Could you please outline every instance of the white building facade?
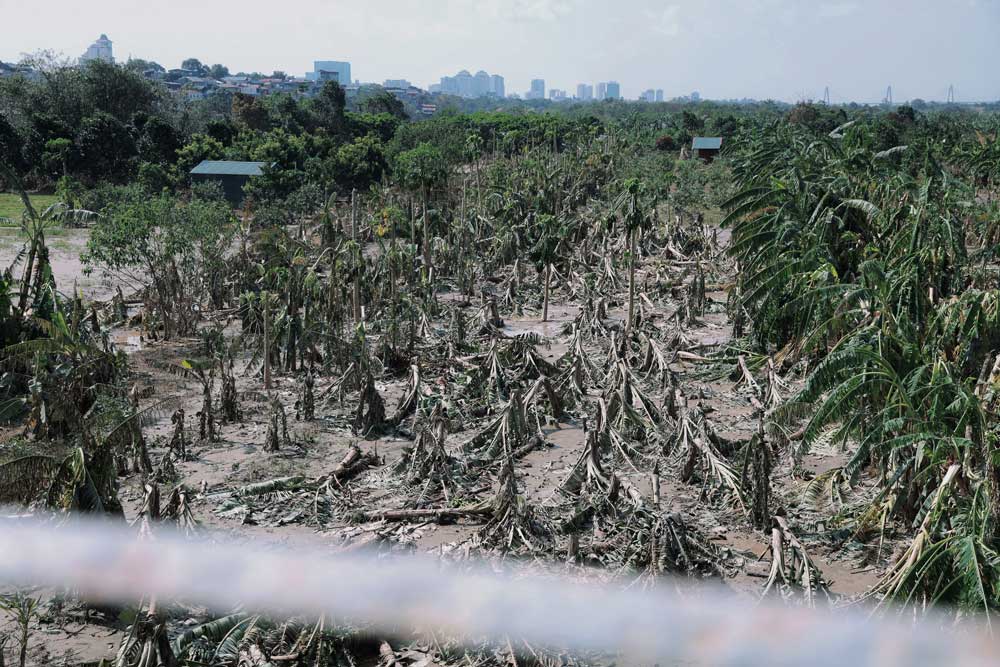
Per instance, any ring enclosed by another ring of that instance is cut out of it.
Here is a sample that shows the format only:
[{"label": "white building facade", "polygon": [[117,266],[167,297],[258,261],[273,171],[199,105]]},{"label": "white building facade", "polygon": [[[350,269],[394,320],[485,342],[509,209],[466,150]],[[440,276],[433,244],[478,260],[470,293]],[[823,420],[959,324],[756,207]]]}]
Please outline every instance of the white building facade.
[{"label": "white building facade", "polygon": [[106,34],[102,34],[94,43],[90,45],[85,53],[81,56],[79,60],[81,64],[93,61],[98,60],[110,63],[114,63],[112,41],[108,38]]},{"label": "white building facade", "polygon": [[322,79],[337,81],[340,85],[345,86],[352,83],[351,72],[351,66],[349,62],[341,61],[314,61],[314,71],[306,73],[306,78],[312,81],[318,81]]},{"label": "white building facade", "polygon": [[436,87],[432,86],[431,91],[467,98],[476,98],[492,96],[500,98],[505,97],[505,87],[504,78],[499,75],[492,75],[482,70],[473,75],[466,70],[462,70],[454,76],[448,76],[442,77]]}]

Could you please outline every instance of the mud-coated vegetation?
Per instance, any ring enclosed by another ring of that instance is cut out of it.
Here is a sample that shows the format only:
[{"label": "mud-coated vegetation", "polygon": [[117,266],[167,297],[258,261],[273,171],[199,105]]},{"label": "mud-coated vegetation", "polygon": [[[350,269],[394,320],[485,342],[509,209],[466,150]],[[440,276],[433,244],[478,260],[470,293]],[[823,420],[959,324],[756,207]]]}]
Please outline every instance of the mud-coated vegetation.
[{"label": "mud-coated vegetation", "polygon": [[[350,115],[332,87],[327,97],[297,106],[234,107],[210,132],[228,123],[226,156],[252,144],[264,151],[299,151],[249,187],[247,204],[234,212],[212,188],[189,188],[179,169],[196,149],[179,143],[164,160],[165,180],[142,180],[142,165],[78,180],[88,194],[38,209],[28,191],[46,178],[23,118],[0,115],[0,179],[24,201],[17,250],[0,286],[4,439],[0,446],[0,499],[60,522],[82,512],[133,525],[139,540],[171,527],[201,540],[223,535],[255,545],[278,541],[384,553],[425,551],[452,565],[474,558],[561,570],[585,580],[654,587],[711,579],[746,594],[824,608],[864,603],[920,615],[932,609],[959,617],[992,613],[999,607],[997,393],[1000,382],[1000,294],[997,290],[1000,154],[996,118],[986,112],[712,106],[631,113],[624,105],[600,105],[593,114],[451,114],[416,122]],[[3,606],[23,629],[6,639],[6,654],[42,664],[68,654],[78,664],[150,665],[531,664],[603,662],[614,656],[571,655],[521,642],[473,643],[410,632],[381,636],[332,618],[273,618],[240,608],[224,614],[153,596],[124,609],[99,606],[68,591],[13,591]],[[51,234],[76,225],[87,231],[82,267],[113,295],[94,299],[51,259]],[[709,164],[690,157],[692,133],[724,133],[723,155]],[[114,633],[115,650],[78,639],[100,628]],[[301,127],[277,126],[278,118],[299,118]]]}]

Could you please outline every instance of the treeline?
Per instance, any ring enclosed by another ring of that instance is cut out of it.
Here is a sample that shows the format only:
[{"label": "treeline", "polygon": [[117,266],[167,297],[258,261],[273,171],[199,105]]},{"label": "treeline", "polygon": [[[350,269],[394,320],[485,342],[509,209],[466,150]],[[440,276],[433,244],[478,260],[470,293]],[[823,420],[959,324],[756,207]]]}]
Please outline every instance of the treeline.
[{"label": "treeline", "polygon": [[[561,151],[586,139],[609,137],[618,150],[632,151],[631,160],[659,160],[652,151],[674,155],[699,135],[723,136],[730,145],[776,122],[787,121],[823,133],[854,119],[874,126],[872,146],[881,150],[898,144],[923,127],[953,147],[974,141],[970,111],[919,113],[906,106],[894,111],[767,103],[740,106],[711,103],[692,105],[612,102],[556,105],[513,105],[509,110],[463,113],[448,109],[429,119],[410,120],[402,103],[386,92],[362,95],[349,106],[343,89],[331,81],[316,97],[299,99],[282,94],[259,98],[221,93],[202,100],[182,101],[132,67],[96,61],[82,67],[44,67],[36,80],[15,76],[0,80],[0,120],[6,140],[5,170],[0,187],[55,190],[67,204],[98,210],[107,202],[106,185],[134,184],[153,193],[188,189],[190,169],[204,159],[262,161],[274,166],[252,188],[251,207],[284,200],[294,195],[313,203],[368,188],[393,175],[402,154],[426,144],[439,152],[446,165],[470,164],[485,156],[508,156],[543,144]],[[672,160],[660,160],[657,169],[670,171]]]},{"label": "treeline", "polygon": [[[539,115],[476,114],[471,116],[445,114],[439,119],[411,124],[401,103],[387,93],[366,96],[350,111],[343,88],[330,81],[315,98],[297,99],[285,94],[263,98],[218,94],[204,100],[185,102],[172,97],[158,84],[147,80],[131,68],[95,61],[83,67],[44,68],[38,80],[14,76],[0,81],[0,115],[5,141],[3,188],[55,189],[65,201],[79,205],[101,204],[101,195],[87,195],[105,185],[136,184],[152,192],[187,188],[190,169],[203,159],[263,161],[274,165],[253,194],[257,202],[284,198],[308,186],[324,195],[368,188],[385,177],[400,154],[429,142],[435,144],[450,164],[468,160],[472,150],[512,151],[555,138],[559,144],[576,131],[586,131],[594,122]],[[470,133],[479,135],[480,141],[468,141]]]}]

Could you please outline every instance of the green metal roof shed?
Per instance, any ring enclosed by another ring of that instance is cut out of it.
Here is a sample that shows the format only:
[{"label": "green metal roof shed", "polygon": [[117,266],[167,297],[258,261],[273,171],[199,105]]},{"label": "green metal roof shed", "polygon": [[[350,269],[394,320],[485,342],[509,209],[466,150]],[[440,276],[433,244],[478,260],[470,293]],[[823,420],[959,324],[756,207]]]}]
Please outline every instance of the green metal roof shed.
[{"label": "green metal roof shed", "polygon": [[269,164],[264,162],[228,161],[216,161],[204,160],[190,171],[192,182],[214,182],[220,184],[227,200],[235,207],[241,206],[244,198],[244,187],[250,178],[263,175],[264,169]]},{"label": "green metal roof shed", "polygon": [[692,150],[720,150],[722,143],[722,137],[694,137],[692,144]]},{"label": "green metal roof shed", "polygon": [[692,142],[692,157],[699,158],[706,162],[711,162],[721,149],[722,141],[722,137],[695,137]]}]

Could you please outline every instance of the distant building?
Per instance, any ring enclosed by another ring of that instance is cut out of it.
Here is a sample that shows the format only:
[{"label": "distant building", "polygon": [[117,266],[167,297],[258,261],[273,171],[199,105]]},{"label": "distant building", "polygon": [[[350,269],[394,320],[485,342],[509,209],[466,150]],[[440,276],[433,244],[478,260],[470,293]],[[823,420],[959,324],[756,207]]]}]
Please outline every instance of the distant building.
[{"label": "distant building", "polygon": [[89,46],[87,50],[79,59],[80,63],[83,64],[91,61],[98,60],[110,63],[114,63],[112,41],[108,38],[106,34],[102,34],[94,43]]},{"label": "distant building", "polygon": [[193,183],[218,183],[221,187],[226,198],[233,207],[238,207],[242,204],[244,197],[244,187],[251,178],[263,175],[263,170],[268,164],[263,162],[213,161],[204,160],[190,171]]},{"label": "distant building", "polygon": [[213,79],[204,77],[190,76],[184,76],[178,82],[180,85],[180,91],[190,100],[204,99],[221,86],[220,83]]},{"label": "distant building", "polygon": [[383,89],[391,94],[399,100],[405,103],[410,102],[419,105],[420,98],[425,94],[423,90],[415,86],[411,85],[405,88],[391,87],[383,87]]},{"label": "distant building", "polygon": [[544,79],[533,79],[531,83],[529,91],[525,94],[525,99],[532,100],[545,99],[545,83]]},{"label": "distant building", "polygon": [[484,97],[492,93],[492,80],[490,74],[481,69],[474,75],[472,88],[473,92],[473,97]]},{"label": "distant building", "polygon": [[462,70],[452,77],[441,77],[441,92],[462,97],[469,98],[473,97],[473,78],[470,72],[466,70]]},{"label": "distant building", "polygon": [[655,89],[649,89],[645,91],[640,95],[640,101],[651,102],[655,101]]},{"label": "distant building", "polygon": [[420,112],[425,115],[434,115],[437,111],[437,106],[434,104],[425,103],[420,105]]},{"label": "distant building", "polygon": [[617,100],[621,98],[621,92],[619,83],[614,81],[610,81],[606,83],[606,94],[605,99]]},{"label": "distant building", "polygon": [[601,100],[606,99],[607,93],[607,84],[603,82],[599,82],[596,87],[596,99]]},{"label": "distant building", "polygon": [[402,79],[388,79],[383,82],[383,87],[389,89],[387,88],[408,89],[412,84],[408,80]]},{"label": "distant building", "polygon": [[655,92],[655,101],[658,102],[664,102],[664,91],[661,89],[657,89]]},{"label": "distant building", "polygon": [[352,80],[351,75],[351,66],[349,62],[339,61],[314,61],[314,71],[306,73],[306,78],[312,81],[322,81],[333,80],[344,86],[351,84]]},{"label": "distant building", "polygon": [[34,81],[39,81],[42,77],[40,72],[25,65],[15,65],[0,61],[0,78],[8,77],[21,76],[29,80]]},{"label": "distant building", "polygon": [[566,91],[558,89],[551,89],[549,92],[549,99],[556,102],[563,101],[567,100],[567,95]]},{"label": "distant building", "polygon": [[695,137],[692,141],[692,157],[700,159],[707,163],[711,163],[721,150],[722,142],[722,137]]},{"label": "distant building", "polygon": [[593,99],[594,90],[592,85],[580,83],[577,87],[576,100],[589,101]]},{"label": "distant building", "polygon": [[690,96],[690,100],[693,102],[699,102],[701,98],[700,93],[697,91],[693,91]]},{"label": "distant building", "polygon": [[491,75],[491,92],[497,97],[502,99],[506,96],[505,91],[505,80],[503,76],[497,75]]},{"label": "distant building", "polygon": [[448,76],[442,77],[439,84],[434,84],[429,88],[430,92],[437,92],[467,98],[477,98],[494,96],[500,98],[504,97],[505,93],[504,78],[498,75],[491,75],[487,72],[482,70],[473,75],[468,70],[463,70],[454,76]]}]

